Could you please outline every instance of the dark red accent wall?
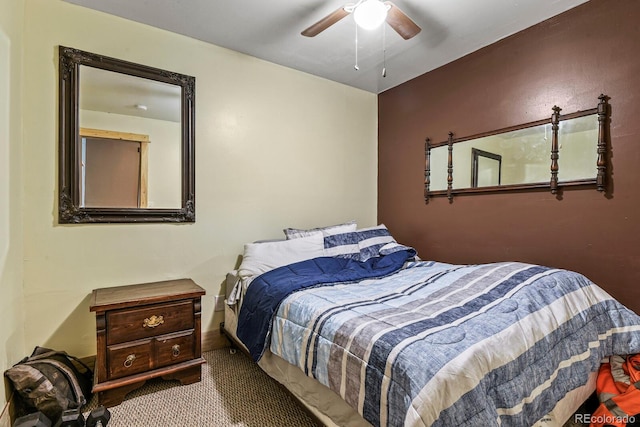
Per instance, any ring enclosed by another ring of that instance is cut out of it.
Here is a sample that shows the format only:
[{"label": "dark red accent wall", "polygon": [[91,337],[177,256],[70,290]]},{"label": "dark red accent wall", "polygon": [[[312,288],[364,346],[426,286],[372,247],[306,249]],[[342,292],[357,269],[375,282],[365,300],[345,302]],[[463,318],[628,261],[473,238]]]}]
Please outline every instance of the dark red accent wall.
[{"label": "dark red accent wall", "polygon": [[[513,260],[542,264],[581,272],[635,311],[640,313],[640,0],[592,0],[586,3],[383,93],[379,95],[379,138],[378,217],[399,241],[416,247],[421,258],[453,263],[478,263]],[[611,150],[609,164],[612,169],[607,196],[592,189],[565,190],[560,201],[549,192],[524,192],[457,196],[451,205],[444,196],[424,203],[424,141],[427,136],[436,142],[446,140],[449,130],[461,137],[549,117],[553,104],[561,106],[564,113],[594,108],[601,93],[611,96]]]}]

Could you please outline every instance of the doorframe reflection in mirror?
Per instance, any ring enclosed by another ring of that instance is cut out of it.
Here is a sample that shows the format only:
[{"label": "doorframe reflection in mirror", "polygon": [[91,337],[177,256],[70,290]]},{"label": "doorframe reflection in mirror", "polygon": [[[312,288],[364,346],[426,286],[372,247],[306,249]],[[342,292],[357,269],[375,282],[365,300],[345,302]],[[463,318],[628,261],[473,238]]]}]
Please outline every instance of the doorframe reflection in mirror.
[{"label": "doorframe reflection in mirror", "polygon": [[148,155],[150,139],[149,135],[109,130],[94,129],[81,127],[79,130],[80,139],[82,143],[80,157],[81,167],[80,190],[80,207],[87,207],[85,200],[87,188],[85,179],[87,166],[85,161],[86,151],[86,147],[85,142],[86,138],[99,139],[116,140],[126,142],[134,142],[139,144],[139,154],[138,175],[137,196],[139,209],[148,207]]},{"label": "doorframe reflection in mirror", "polygon": [[[488,186],[498,185],[498,187],[501,183],[502,165],[502,155],[494,153],[475,148],[471,148],[472,158],[472,169],[471,174],[472,178],[471,187],[475,188],[479,187],[479,177],[480,171],[479,158],[482,157],[492,160],[497,161],[497,184],[491,184]],[[486,184],[481,186],[487,186]]]},{"label": "doorframe reflection in mirror", "polygon": [[[601,94],[598,98],[599,102],[596,108],[560,115],[561,107],[553,106],[551,117],[544,119],[465,137],[453,138],[453,132],[449,132],[449,138],[445,141],[434,143],[427,137],[424,144],[425,156],[424,199],[427,205],[431,197],[446,196],[451,204],[454,195],[461,195],[511,191],[522,191],[549,190],[554,194],[558,194],[563,187],[593,186],[600,192],[605,192],[607,185],[607,173],[608,155],[610,143],[609,125],[611,112],[608,95]],[[548,181],[482,187],[456,188],[452,187],[454,166],[453,151],[452,147],[456,144],[496,135],[542,126],[550,125],[552,130],[549,145],[551,153]],[[561,145],[558,129],[561,122],[583,117],[590,115],[597,117],[597,141],[594,141],[594,150],[597,154],[597,159],[594,166],[595,176],[589,178],[558,181],[558,172],[561,166],[558,152]],[[431,151],[440,147],[448,150],[447,179],[447,189],[430,190],[432,179]]]},{"label": "doorframe reflection in mirror", "polygon": [[[59,45],[58,49],[59,69],[59,143],[58,188],[58,222],[62,224],[94,223],[170,222],[174,223],[187,222],[195,222],[195,77],[130,62]],[[180,205],[174,208],[156,208],[82,207],[80,203],[80,164],[79,160],[81,139],[80,134],[79,109],[80,89],[80,66],[89,67],[149,80],[179,87],[180,91],[180,157],[177,161],[180,166]]]}]

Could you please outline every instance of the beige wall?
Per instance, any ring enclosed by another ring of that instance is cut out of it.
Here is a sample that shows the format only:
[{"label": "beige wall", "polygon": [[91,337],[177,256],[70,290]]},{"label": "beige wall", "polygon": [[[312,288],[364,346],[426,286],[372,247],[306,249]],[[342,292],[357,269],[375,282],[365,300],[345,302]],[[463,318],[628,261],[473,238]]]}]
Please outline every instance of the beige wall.
[{"label": "beige wall", "polygon": [[[23,357],[25,350],[23,321],[24,317],[22,291],[22,237],[21,202],[22,198],[21,175],[21,148],[22,134],[21,129],[22,113],[21,91],[22,75],[21,63],[22,55],[22,29],[24,8],[22,0],[2,0],[0,4],[0,373]],[[0,414],[7,400],[4,387],[0,387]],[[0,419],[0,426],[9,421],[5,413]]]},{"label": "beige wall", "polygon": [[[90,292],[95,288],[184,277],[191,277],[208,291],[203,301],[203,330],[215,330],[223,316],[213,312],[213,296],[221,293],[225,273],[233,268],[245,242],[260,239],[282,237],[282,227],[306,227],[353,219],[364,226],[376,223],[377,133],[377,98],[371,94],[188,38],[55,0],[26,0],[24,46],[24,288],[26,307],[25,346],[48,345],[82,357],[95,353],[95,322],[88,308]],[[195,76],[196,80],[196,224],[71,225],[57,225],[57,45],[62,45]]]}]

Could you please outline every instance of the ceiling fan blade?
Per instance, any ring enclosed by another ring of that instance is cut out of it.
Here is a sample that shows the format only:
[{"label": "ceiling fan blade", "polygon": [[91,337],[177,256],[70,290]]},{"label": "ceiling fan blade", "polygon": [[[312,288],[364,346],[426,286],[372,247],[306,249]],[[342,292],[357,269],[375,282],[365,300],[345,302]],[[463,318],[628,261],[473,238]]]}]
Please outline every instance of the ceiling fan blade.
[{"label": "ceiling fan blade", "polygon": [[320,33],[346,16],[350,14],[350,12],[346,11],[344,7],[341,7],[323,18],[306,29],[300,34],[309,37],[313,37]]},{"label": "ceiling fan blade", "polygon": [[422,29],[394,4],[390,1],[383,2],[390,7],[387,14],[386,22],[401,36],[406,40],[411,38],[418,34]]}]

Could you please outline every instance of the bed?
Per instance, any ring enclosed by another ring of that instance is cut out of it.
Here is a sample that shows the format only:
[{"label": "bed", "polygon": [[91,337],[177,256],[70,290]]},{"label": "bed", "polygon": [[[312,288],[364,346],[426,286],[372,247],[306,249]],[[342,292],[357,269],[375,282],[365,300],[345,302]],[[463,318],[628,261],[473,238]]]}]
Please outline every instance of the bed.
[{"label": "bed", "polygon": [[288,240],[246,244],[241,268],[228,274],[224,332],[256,361],[265,372],[285,386],[325,425],[348,426],[562,426],[595,389],[596,374],[601,362],[611,355],[640,353],[640,318],[588,279],[575,272],[519,262],[501,262],[478,265],[455,265],[419,259],[414,249],[397,243],[384,225],[358,230],[352,222],[313,230],[284,229]]}]

